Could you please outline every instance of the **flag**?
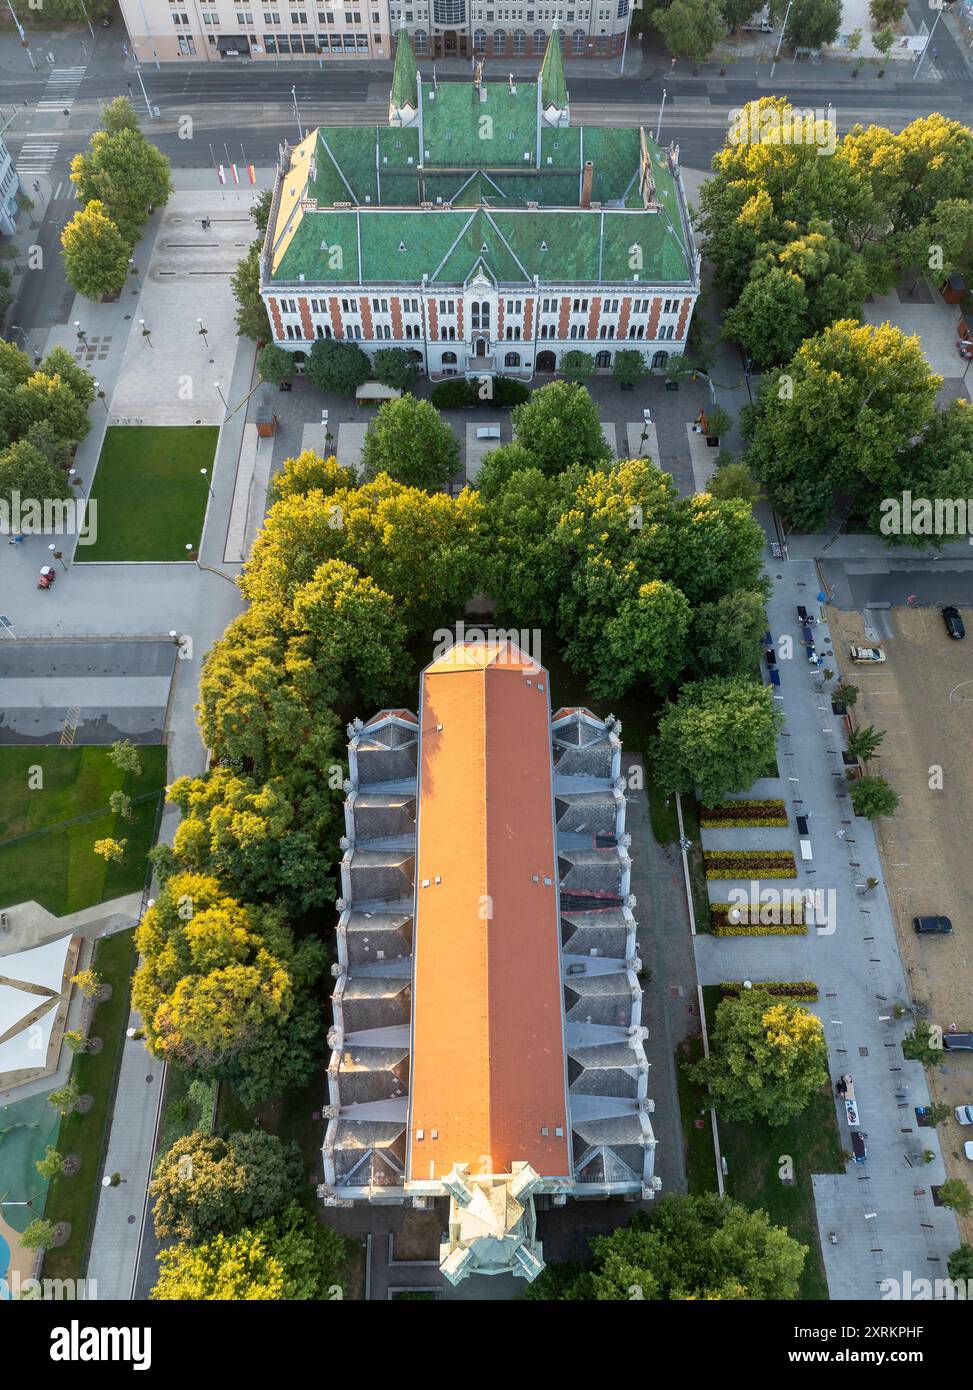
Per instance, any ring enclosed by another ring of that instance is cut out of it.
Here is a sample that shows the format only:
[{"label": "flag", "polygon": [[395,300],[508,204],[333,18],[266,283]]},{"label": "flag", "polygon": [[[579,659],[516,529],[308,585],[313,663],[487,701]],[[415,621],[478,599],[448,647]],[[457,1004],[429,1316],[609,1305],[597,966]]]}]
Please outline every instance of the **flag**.
[{"label": "flag", "polygon": [[226,184],[226,175],[223,165],[218,165],[217,170],[218,177],[221,184]]},{"label": "flag", "polygon": [[232,174],[233,180],[235,184],[239,184],[239,177],[237,167],[235,163],[230,166]]},{"label": "flag", "polygon": [[247,169],[251,185],[254,185],[256,181],[256,177],[255,166],[252,164],[248,164]]}]

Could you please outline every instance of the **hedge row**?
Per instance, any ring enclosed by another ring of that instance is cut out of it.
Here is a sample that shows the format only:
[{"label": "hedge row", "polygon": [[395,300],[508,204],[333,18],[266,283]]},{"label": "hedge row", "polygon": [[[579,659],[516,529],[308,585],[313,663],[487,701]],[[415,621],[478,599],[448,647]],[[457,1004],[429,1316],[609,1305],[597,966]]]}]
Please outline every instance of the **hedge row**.
[{"label": "hedge row", "polygon": [[796,923],[789,925],[752,925],[746,924],[732,925],[728,924],[718,925],[714,922],[712,926],[712,935],[719,937],[756,936],[778,936],[801,935],[808,934],[806,925]]},{"label": "hedge row", "polygon": [[[800,1002],[816,1002],[819,996],[819,991],[815,982],[808,981],[786,982],[770,982],[760,981],[751,983],[753,989],[765,991],[773,997],[790,999]],[[718,986],[724,996],[737,997],[743,990],[743,982],[723,982]]]},{"label": "hedge row", "polygon": [[705,873],[708,878],[796,878],[796,862],[792,852],[775,850],[749,850],[745,851],[716,851],[704,852]]},{"label": "hedge row", "polygon": [[[742,909],[736,905],[722,902],[710,902],[710,918],[714,930],[719,926],[733,927],[752,926],[774,926],[782,923],[760,921],[761,908],[756,908],[753,915],[755,920],[751,922],[750,917],[739,917],[734,922],[730,917],[731,909],[741,914]],[[788,917],[790,922],[800,926],[805,923],[804,907],[803,903],[794,903],[781,908],[780,915]]]},{"label": "hedge row", "polygon": [[699,818],[703,828],[734,828],[787,827],[788,819],[784,801],[775,799],[745,799],[737,801],[722,802],[709,806],[701,806]]},{"label": "hedge row", "polygon": [[702,828],[716,829],[727,828],[787,828],[788,820],[786,814],[778,816],[765,814],[753,817],[713,817],[705,815],[700,816],[700,824]]},{"label": "hedge row", "polygon": [[437,409],[457,409],[485,405],[502,408],[508,408],[526,401],[531,393],[529,387],[515,379],[498,376],[491,379],[491,394],[486,397],[481,396],[479,379],[469,380],[457,377],[438,383],[432,390],[430,400]]},{"label": "hedge row", "polygon": [[719,879],[724,880],[757,877],[761,879],[789,879],[797,877],[796,864],[786,865],[758,866],[751,865],[742,869],[737,867],[723,866],[716,867],[706,864],[705,877],[712,880]]}]

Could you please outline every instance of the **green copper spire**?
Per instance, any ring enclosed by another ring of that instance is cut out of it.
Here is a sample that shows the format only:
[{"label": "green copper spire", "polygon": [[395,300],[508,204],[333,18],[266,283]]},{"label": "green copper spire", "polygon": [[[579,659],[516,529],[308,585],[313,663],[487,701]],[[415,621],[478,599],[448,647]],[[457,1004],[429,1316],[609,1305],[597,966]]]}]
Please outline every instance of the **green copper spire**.
[{"label": "green copper spire", "polygon": [[391,93],[391,106],[401,108],[408,105],[414,109],[418,109],[418,89],[416,56],[404,26],[399,31],[396,47]]},{"label": "green copper spire", "polygon": [[548,39],[540,73],[542,109],[546,109],[552,106],[560,110],[568,108],[568,94],[562,59],[559,30],[555,25]]}]

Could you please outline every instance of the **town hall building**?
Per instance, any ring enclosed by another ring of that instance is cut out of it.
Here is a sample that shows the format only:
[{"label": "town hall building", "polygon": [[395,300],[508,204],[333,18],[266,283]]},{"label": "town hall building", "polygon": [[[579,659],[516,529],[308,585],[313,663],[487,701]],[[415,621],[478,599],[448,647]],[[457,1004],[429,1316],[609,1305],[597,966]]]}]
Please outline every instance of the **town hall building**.
[{"label": "town hall building", "polygon": [[650,367],[663,368],[671,354],[683,352],[699,287],[699,264],[675,146],[662,151],[647,130],[573,126],[557,29],[548,43],[537,82],[487,81],[478,62],[471,83],[424,81],[405,31],[398,35],[388,127],[318,127],[293,148],[283,147],[261,260],[261,289],[276,342],[303,360],[316,339],[352,340],[368,353],[393,345],[412,351],[430,378],[500,374],[523,377],[557,371],[566,352],[581,348],[607,370],[619,348],[638,349]]}]

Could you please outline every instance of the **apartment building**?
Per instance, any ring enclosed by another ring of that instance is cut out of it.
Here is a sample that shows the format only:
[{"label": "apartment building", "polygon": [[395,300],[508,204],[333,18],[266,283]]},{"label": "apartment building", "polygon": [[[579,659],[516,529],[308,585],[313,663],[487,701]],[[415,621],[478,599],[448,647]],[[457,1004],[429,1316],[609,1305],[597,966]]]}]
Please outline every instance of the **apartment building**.
[{"label": "apartment building", "polygon": [[268,0],[268,4],[257,0],[119,0],[133,51],[138,60],[236,62],[251,60],[344,61],[359,59],[388,59],[392,58],[387,0],[349,0],[345,3],[317,3],[313,0]]},{"label": "apartment building", "polygon": [[390,18],[393,35],[403,23],[417,56],[517,59],[542,57],[553,27],[557,25],[563,57],[607,60],[623,53],[630,16],[630,0],[521,0],[504,3],[493,0],[391,0]]},{"label": "apartment building", "polygon": [[15,235],[17,216],[19,210],[17,196],[21,189],[21,183],[13,159],[0,136],[0,234],[10,236]]},{"label": "apartment building", "polygon": [[684,347],[699,287],[699,264],[675,147],[662,151],[644,130],[572,126],[558,31],[554,30],[536,81],[485,82],[478,63],[471,83],[425,82],[407,36],[398,39],[388,127],[318,129],[282,155],[261,262],[261,287],[276,341],[302,361],[316,338],[352,339],[369,353],[392,342],[411,349],[429,376],[510,374],[523,377],[556,372],[566,351],[589,350],[600,369],[609,370],[619,346],[637,347],[657,370]]}]

